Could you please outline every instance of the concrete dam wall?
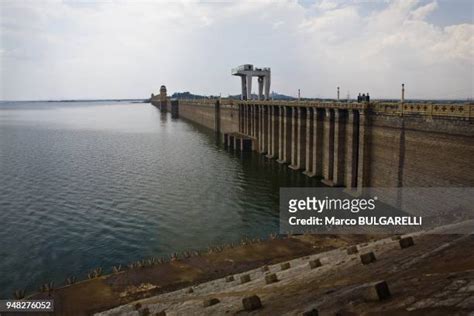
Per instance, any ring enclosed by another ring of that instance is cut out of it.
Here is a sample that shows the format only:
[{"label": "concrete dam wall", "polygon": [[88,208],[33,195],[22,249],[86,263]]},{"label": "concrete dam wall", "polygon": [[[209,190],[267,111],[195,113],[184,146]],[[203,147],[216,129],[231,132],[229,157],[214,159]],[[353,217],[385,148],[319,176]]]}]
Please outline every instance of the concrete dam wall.
[{"label": "concrete dam wall", "polygon": [[326,185],[344,187],[349,191],[358,191],[365,187],[474,187],[474,169],[472,165],[474,154],[474,105],[466,104],[460,105],[416,103],[345,102],[273,101],[205,100],[174,100],[179,116],[214,130],[225,140],[245,138],[250,139],[252,149],[309,176],[319,177]]}]

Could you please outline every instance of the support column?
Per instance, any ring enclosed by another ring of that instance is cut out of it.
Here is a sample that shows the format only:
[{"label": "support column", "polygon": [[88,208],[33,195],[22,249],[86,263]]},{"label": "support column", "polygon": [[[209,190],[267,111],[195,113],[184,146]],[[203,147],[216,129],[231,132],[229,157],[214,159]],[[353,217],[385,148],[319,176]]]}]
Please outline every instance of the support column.
[{"label": "support column", "polygon": [[350,191],[356,188],[357,184],[357,169],[358,147],[358,135],[359,133],[357,112],[354,110],[348,110],[346,125],[346,151],[345,155],[346,159],[345,178],[345,184],[346,188]]},{"label": "support column", "polygon": [[282,151],[282,156],[278,162],[281,163],[291,163],[291,125],[291,121],[293,117],[292,107],[286,106],[282,106],[280,115],[281,115],[283,127],[281,134],[282,136],[281,145],[282,143],[281,153]]},{"label": "support column", "polygon": [[280,146],[279,142],[280,140],[279,136],[280,128],[279,120],[280,122],[279,107],[273,106],[272,105],[273,110],[272,117],[272,124],[273,128],[272,139],[272,148],[273,158],[278,159],[279,157],[279,153]]},{"label": "support column", "polygon": [[304,174],[311,177],[314,176],[313,167],[313,149],[312,151],[314,132],[313,134],[314,118],[314,111],[315,109],[307,107],[306,112],[306,150],[305,169]]},{"label": "support column", "polygon": [[270,89],[271,79],[270,75],[268,75],[264,77],[264,82],[265,96],[265,100],[270,100]]},{"label": "support column", "polygon": [[267,153],[267,144],[266,146],[267,138],[267,129],[267,115],[266,117],[267,112],[265,108],[265,105],[262,105],[262,107],[260,113],[262,117],[261,119],[262,125],[262,146],[260,152],[260,153],[264,154]]},{"label": "support column", "polygon": [[264,77],[260,76],[258,78],[258,100],[263,100],[264,97],[263,96]]},{"label": "support column", "polygon": [[268,125],[267,132],[267,153],[266,157],[269,158],[273,158],[274,155],[272,143],[273,143],[273,116],[273,106],[268,106],[267,109],[267,123],[268,121],[267,127]]},{"label": "support column", "polygon": [[321,112],[319,109],[315,108],[314,110],[313,131],[313,172],[315,176],[322,177],[323,175],[323,154],[324,150],[323,146],[324,128],[324,115],[325,113],[324,108]]},{"label": "support column", "polygon": [[324,149],[323,156],[323,178],[322,182],[327,185],[333,186],[334,159],[334,111],[330,109],[326,108],[325,110],[324,125],[324,136],[323,145]]},{"label": "support column", "polygon": [[247,98],[247,93],[246,76],[241,76],[241,100],[246,100]]},{"label": "support column", "polygon": [[297,110],[294,106],[292,109],[291,131],[291,160],[290,169],[293,165],[294,168],[297,164],[297,117],[298,115]]},{"label": "support column", "polygon": [[295,125],[293,129],[295,133],[295,137],[292,138],[295,143],[294,150],[294,156],[292,160],[292,165],[290,165],[290,168],[297,170],[301,169],[305,167],[305,154],[306,148],[305,143],[306,139],[305,114],[305,109],[301,107],[297,107],[295,113],[296,113],[295,118]]},{"label": "support column", "polygon": [[305,167],[306,151],[306,108],[302,107],[298,107],[298,141],[297,146],[298,144],[297,151],[297,169],[304,169]]},{"label": "support column", "polygon": [[233,149],[237,151],[240,151],[241,149],[241,138],[237,137],[234,137]]},{"label": "support column", "polygon": [[243,109],[243,133],[246,134],[247,134],[247,129],[248,119],[247,110],[248,112],[247,105],[245,104],[242,105]]},{"label": "support column", "polygon": [[[259,123],[259,118],[258,120],[259,114],[257,110],[258,109],[255,109],[255,115],[254,122],[255,126],[254,137],[258,137]],[[256,104],[255,107],[257,107]]]},{"label": "support column", "polygon": [[262,127],[263,133],[263,152],[264,154],[268,153],[268,129],[269,124],[268,119],[268,107],[264,105],[262,106],[263,110],[263,123]]},{"label": "support column", "polygon": [[285,107],[280,105],[279,110],[279,118],[278,122],[279,126],[278,131],[278,159],[277,161],[282,164],[285,160],[284,159],[284,148],[285,144],[284,137],[284,131],[285,111]]},{"label": "support column", "polygon": [[247,123],[246,134],[250,136],[251,136],[252,117],[252,106],[249,104],[246,105],[247,109]]},{"label": "support column", "polygon": [[[258,115],[259,115],[258,111],[256,109],[255,114],[256,112],[255,117],[255,130],[254,137],[258,137],[259,125],[259,119]],[[257,105],[254,106],[257,107]]]},{"label": "support column", "polygon": [[253,124],[252,119],[252,112],[253,108],[251,104],[249,104],[248,107],[248,125],[247,123],[248,132],[247,130],[248,135],[251,135],[252,133],[252,128]]},{"label": "support column", "polygon": [[255,105],[253,104],[251,105],[252,109],[252,115],[251,136],[254,137],[255,137],[256,133],[256,116]]},{"label": "support column", "polygon": [[252,116],[253,104],[249,104],[249,132],[249,136],[252,136],[253,125]]},{"label": "support column", "polygon": [[344,163],[345,159],[344,154],[345,142],[345,119],[343,110],[339,109],[335,109],[335,117],[334,140],[334,163],[333,182],[334,186],[342,186],[344,183]]},{"label": "support column", "polygon": [[367,163],[368,143],[367,137],[368,137],[367,129],[368,121],[367,114],[365,110],[359,110],[359,144],[358,153],[357,188],[357,193],[363,193],[363,188],[368,187],[369,184],[368,179],[368,167]]},{"label": "support column", "polygon": [[292,125],[293,117],[293,112],[294,108],[292,107],[285,107],[285,124],[284,137],[285,141],[284,154],[284,162],[290,164],[291,164],[292,150],[293,146],[292,138],[293,140],[293,129]]},{"label": "support column", "polygon": [[[240,104],[238,106],[238,132],[241,133],[242,133],[242,108]],[[225,144],[227,141],[225,140],[226,138],[226,136],[224,136],[224,137],[225,142],[224,140]]]},{"label": "support column", "polygon": [[245,134],[245,118],[244,105],[241,104],[240,106],[241,114],[241,133]]},{"label": "support column", "polygon": [[247,92],[247,100],[252,100],[252,75],[248,75],[246,76]]}]

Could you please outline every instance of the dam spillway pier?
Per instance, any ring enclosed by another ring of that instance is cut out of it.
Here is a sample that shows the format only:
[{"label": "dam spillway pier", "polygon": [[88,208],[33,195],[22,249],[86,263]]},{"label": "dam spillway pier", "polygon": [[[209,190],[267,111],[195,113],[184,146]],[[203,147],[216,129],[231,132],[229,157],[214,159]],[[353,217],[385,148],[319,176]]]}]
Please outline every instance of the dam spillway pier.
[{"label": "dam spillway pier", "polygon": [[367,169],[365,156],[367,151],[366,136],[367,113],[368,103],[321,103],[272,101],[270,102],[249,102],[237,104],[239,117],[239,133],[251,136],[254,140],[253,149],[282,164],[288,164],[290,168],[301,171],[306,175],[312,177],[321,177],[326,185],[333,186],[344,186],[352,190],[366,186]]},{"label": "dam spillway pier", "polygon": [[[365,101],[361,102],[317,101],[232,100],[234,99],[215,99],[174,100],[173,105],[180,118],[187,119],[217,132],[222,142],[240,151],[239,143],[246,142],[245,150],[250,149],[293,169],[298,170],[310,177],[319,177],[325,185],[343,187],[348,191],[356,193],[366,187],[380,187],[473,186],[474,172],[469,163],[474,155],[474,104],[450,104]],[[156,95],[152,100],[153,104],[162,108],[168,108]]]},{"label": "dam spillway pier", "polygon": [[239,133],[225,133],[223,136],[224,142],[224,146],[231,149],[236,150],[243,152],[251,152],[252,150],[252,139],[249,137],[243,134]]}]

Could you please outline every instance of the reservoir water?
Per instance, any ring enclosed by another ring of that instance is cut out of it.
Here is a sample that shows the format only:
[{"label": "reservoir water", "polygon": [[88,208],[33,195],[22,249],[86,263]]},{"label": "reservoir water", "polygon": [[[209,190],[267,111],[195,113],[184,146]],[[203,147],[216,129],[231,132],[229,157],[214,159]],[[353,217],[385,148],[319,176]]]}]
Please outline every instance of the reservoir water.
[{"label": "reservoir water", "polygon": [[314,186],[317,182],[254,153],[243,156],[229,152],[216,142],[215,133],[183,119],[175,120],[147,103],[116,102],[1,102],[0,108],[0,298],[11,298],[15,289],[25,289],[30,293],[37,290],[41,284],[54,281],[56,286],[62,286],[66,277],[73,275],[80,279],[86,278],[87,272],[99,266],[108,273],[113,265],[125,264],[145,258],[167,256],[171,253],[239,241],[244,237],[265,237],[278,231],[278,195],[280,186]]}]

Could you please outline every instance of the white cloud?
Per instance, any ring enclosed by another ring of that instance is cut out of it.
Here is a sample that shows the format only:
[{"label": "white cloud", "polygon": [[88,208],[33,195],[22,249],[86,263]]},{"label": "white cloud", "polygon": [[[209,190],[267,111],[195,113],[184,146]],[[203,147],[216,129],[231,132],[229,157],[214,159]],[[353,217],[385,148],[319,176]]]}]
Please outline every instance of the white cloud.
[{"label": "white cloud", "polygon": [[80,3],[74,2],[1,2],[0,47],[0,99],[90,98],[113,97],[146,97],[164,82],[170,91],[183,90],[208,94],[239,93],[238,79],[229,76],[230,68],[239,64],[246,63],[272,67],[274,91],[295,95],[299,87],[304,96],[334,96],[336,85],[354,94],[360,91],[370,92],[375,97],[398,97],[399,83],[406,82],[408,95],[414,97],[469,97],[473,90],[474,24],[459,24],[441,28],[426,21],[429,14],[439,9],[436,2],[429,3],[412,0],[392,1],[383,8],[370,12],[357,2],[319,1],[313,6],[305,8],[294,1],[250,1],[233,2],[162,1]]},{"label": "white cloud", "polygon": [[422,20],[426,18],[427,16],[438,8],[438,5],[436,1],[435,1],[420,7],[411,12],[411,17],[414,19],[418,20]]},{"label": "white cloud", "polygon": [[337,8],[339,5],[336,1],[332,0],[323,0],[319,2],[316,2],[314,7],[320,10],[331,10]]}]

